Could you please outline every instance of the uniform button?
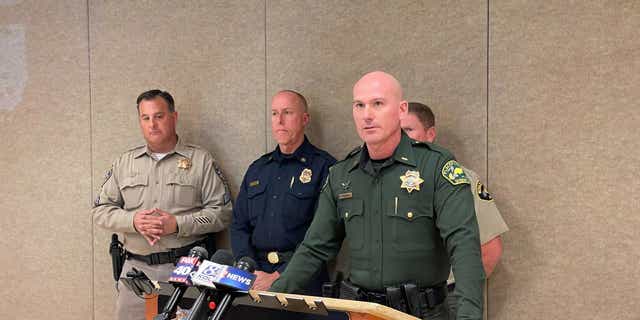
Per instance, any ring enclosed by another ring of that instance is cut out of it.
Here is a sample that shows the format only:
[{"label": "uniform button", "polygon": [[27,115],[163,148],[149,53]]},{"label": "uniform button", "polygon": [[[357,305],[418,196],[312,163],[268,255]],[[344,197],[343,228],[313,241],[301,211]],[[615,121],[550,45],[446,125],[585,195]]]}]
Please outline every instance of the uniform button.
[{"label": "uniform button", "polygon": [[349,212],[345,212],[345,218],[348,218],[349,214]]},{"label": "uniform button", "polygon": [[158,183],[159,185],[159,181],[155,181],[156,186]]},{"label": "uniform button", "polygon": [[273,199],[277,199],[278,196],[277,195],[273,195],[272,199],[273,197]]},{"label": "uniform button", "polygon": [[155,199],[152,201],[155,203],[157,203],[157,200]]},{"label": "uniform button", "polygon": [[412,219],[413,217],[413,212],[408,212],[407,215],[408,219]]},{"label": "uniform button", "polygon": [[272,213],[271,211],[270,216],[273,217],[274,215],[273,211]]}]

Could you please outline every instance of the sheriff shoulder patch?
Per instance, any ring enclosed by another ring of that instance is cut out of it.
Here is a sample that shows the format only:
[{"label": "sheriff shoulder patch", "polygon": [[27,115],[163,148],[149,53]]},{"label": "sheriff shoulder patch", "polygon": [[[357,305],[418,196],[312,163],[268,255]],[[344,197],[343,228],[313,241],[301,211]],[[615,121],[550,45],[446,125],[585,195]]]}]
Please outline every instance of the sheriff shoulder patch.
[{"label": "sheriff shoulder patch", "polygon": [[455,160],[449,160],[443,167],[442,172],[442,176],[446,179],[452,184],[455,185],[466,184],[470,184],[469,178],[467,177],[462,168]]}]

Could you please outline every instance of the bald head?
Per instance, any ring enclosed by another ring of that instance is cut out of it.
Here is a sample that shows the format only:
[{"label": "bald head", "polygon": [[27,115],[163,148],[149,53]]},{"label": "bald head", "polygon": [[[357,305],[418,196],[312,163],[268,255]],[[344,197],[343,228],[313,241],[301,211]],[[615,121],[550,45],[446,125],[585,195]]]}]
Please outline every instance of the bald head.
[{"label": "bald head", "polygon": [[374,71],[366,74],[358,80],[354,86],[354,97],[356,90],[371,89],[375,88],[378,91],[385,94],[386,97],[395,98],[400,101],[402,100],[403,94],[402,88],[399,82],[396,78],[389,74],[382,71]]},{"label": "bald head", "polygon": [[299,107],[302,112],[308,112],[308,105],[305,97],[301,94],[293,90],[285,89],[287,90],[282,90],[278,92],[274,95],[273,100],[277,98],[282,99],[289,101],[289,104],[295,107]]}]

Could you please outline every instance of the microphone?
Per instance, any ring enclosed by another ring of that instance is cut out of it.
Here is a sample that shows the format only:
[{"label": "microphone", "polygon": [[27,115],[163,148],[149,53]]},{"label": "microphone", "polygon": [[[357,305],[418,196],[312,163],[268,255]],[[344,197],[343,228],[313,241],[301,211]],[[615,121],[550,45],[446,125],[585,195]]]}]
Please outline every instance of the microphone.
[{"label": "microphone", "polygon": [[[194,285],[201,286],[201,291],[194,303],[188,316],[185,320],[190,320],[199,319],[198,316],[201,310],[202,306],[211,294],[211,289],[216,289],[216,286],[210,283],[206,283],[205,285],[201,285],[202,282],[195,281]],[[220,249],[216,251],[214,255],[211,258],[212,261],[207,261],[205,260],[201,266],[206,265],[210,265],[211,263],[223,266],[230,266],[233,262],[233,256],[229,250]],[[198,272],[194,272],[192,276],[193,276]]]},{"label": "microphone", "polygon": [[170,276],[169,281],[174,284],[175,288],[169,300],[165,305],[162,312],[157,315],[152,319],[156,320],[167,320],[175,317],[175,313],[179,302],[186,291],[188,286],[191,286],[190,275],[194,269],[197,269],[201,262],[208,257],[208,253],[206,249],[202,247],[196,246],[191,249],[188,256],[184,256],[180,258],[175,268]]},{"label": "microphone", "polygon": [[[220,320],[230,305],[233,299],[242,294],[246,294],[255,281],[256,275],[252,273],[255,271],[256,263],[251,257],[242,257],[237,262],[234,268],[229,268],[222,274],[220,274],[220,279],[214,283],[225,292],[221,301],[208,320]],[[219,277],[214,276],[214,280]]]}]

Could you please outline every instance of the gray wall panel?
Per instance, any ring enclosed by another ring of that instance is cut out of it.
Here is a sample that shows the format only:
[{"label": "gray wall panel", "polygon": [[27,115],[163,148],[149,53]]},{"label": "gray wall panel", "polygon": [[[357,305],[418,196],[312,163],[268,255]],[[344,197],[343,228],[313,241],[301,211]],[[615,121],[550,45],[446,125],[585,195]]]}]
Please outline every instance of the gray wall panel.
[{"label": "gray wall panel", "polygon": [[90,145],[86,5],[84,1],[51,2],[29,1],[16,1],[0,5],[0,151],[0,203],[3,211],[0,215],[0,241],[2,266],[0,296],[0,308],[3,318],[40,319],[53,317],[63,319],[81,319],[91,312],[92,268],[91,219],[87,212],[90,205]]},{"label": "gray wall panel", "polygon": [[490,87],[489,170],[494,192],[511,228],[506,236],[504,261],[490,284],[490,319],[602,319],[637,319],[640,311],[635,297],[639,296],[640,273],[636,265],[640,255],[637,227],[640,223],[637,211],[640,205],[637,195],[640,183],[630,178],[640,172],[640,142],[635,137],[639,120],[637,102],[640,96],[637,86],[640,80],[640,42],[636,36],[640,21],[640,5],[631,1],[545,2],[504,1],[491,4]]}]

